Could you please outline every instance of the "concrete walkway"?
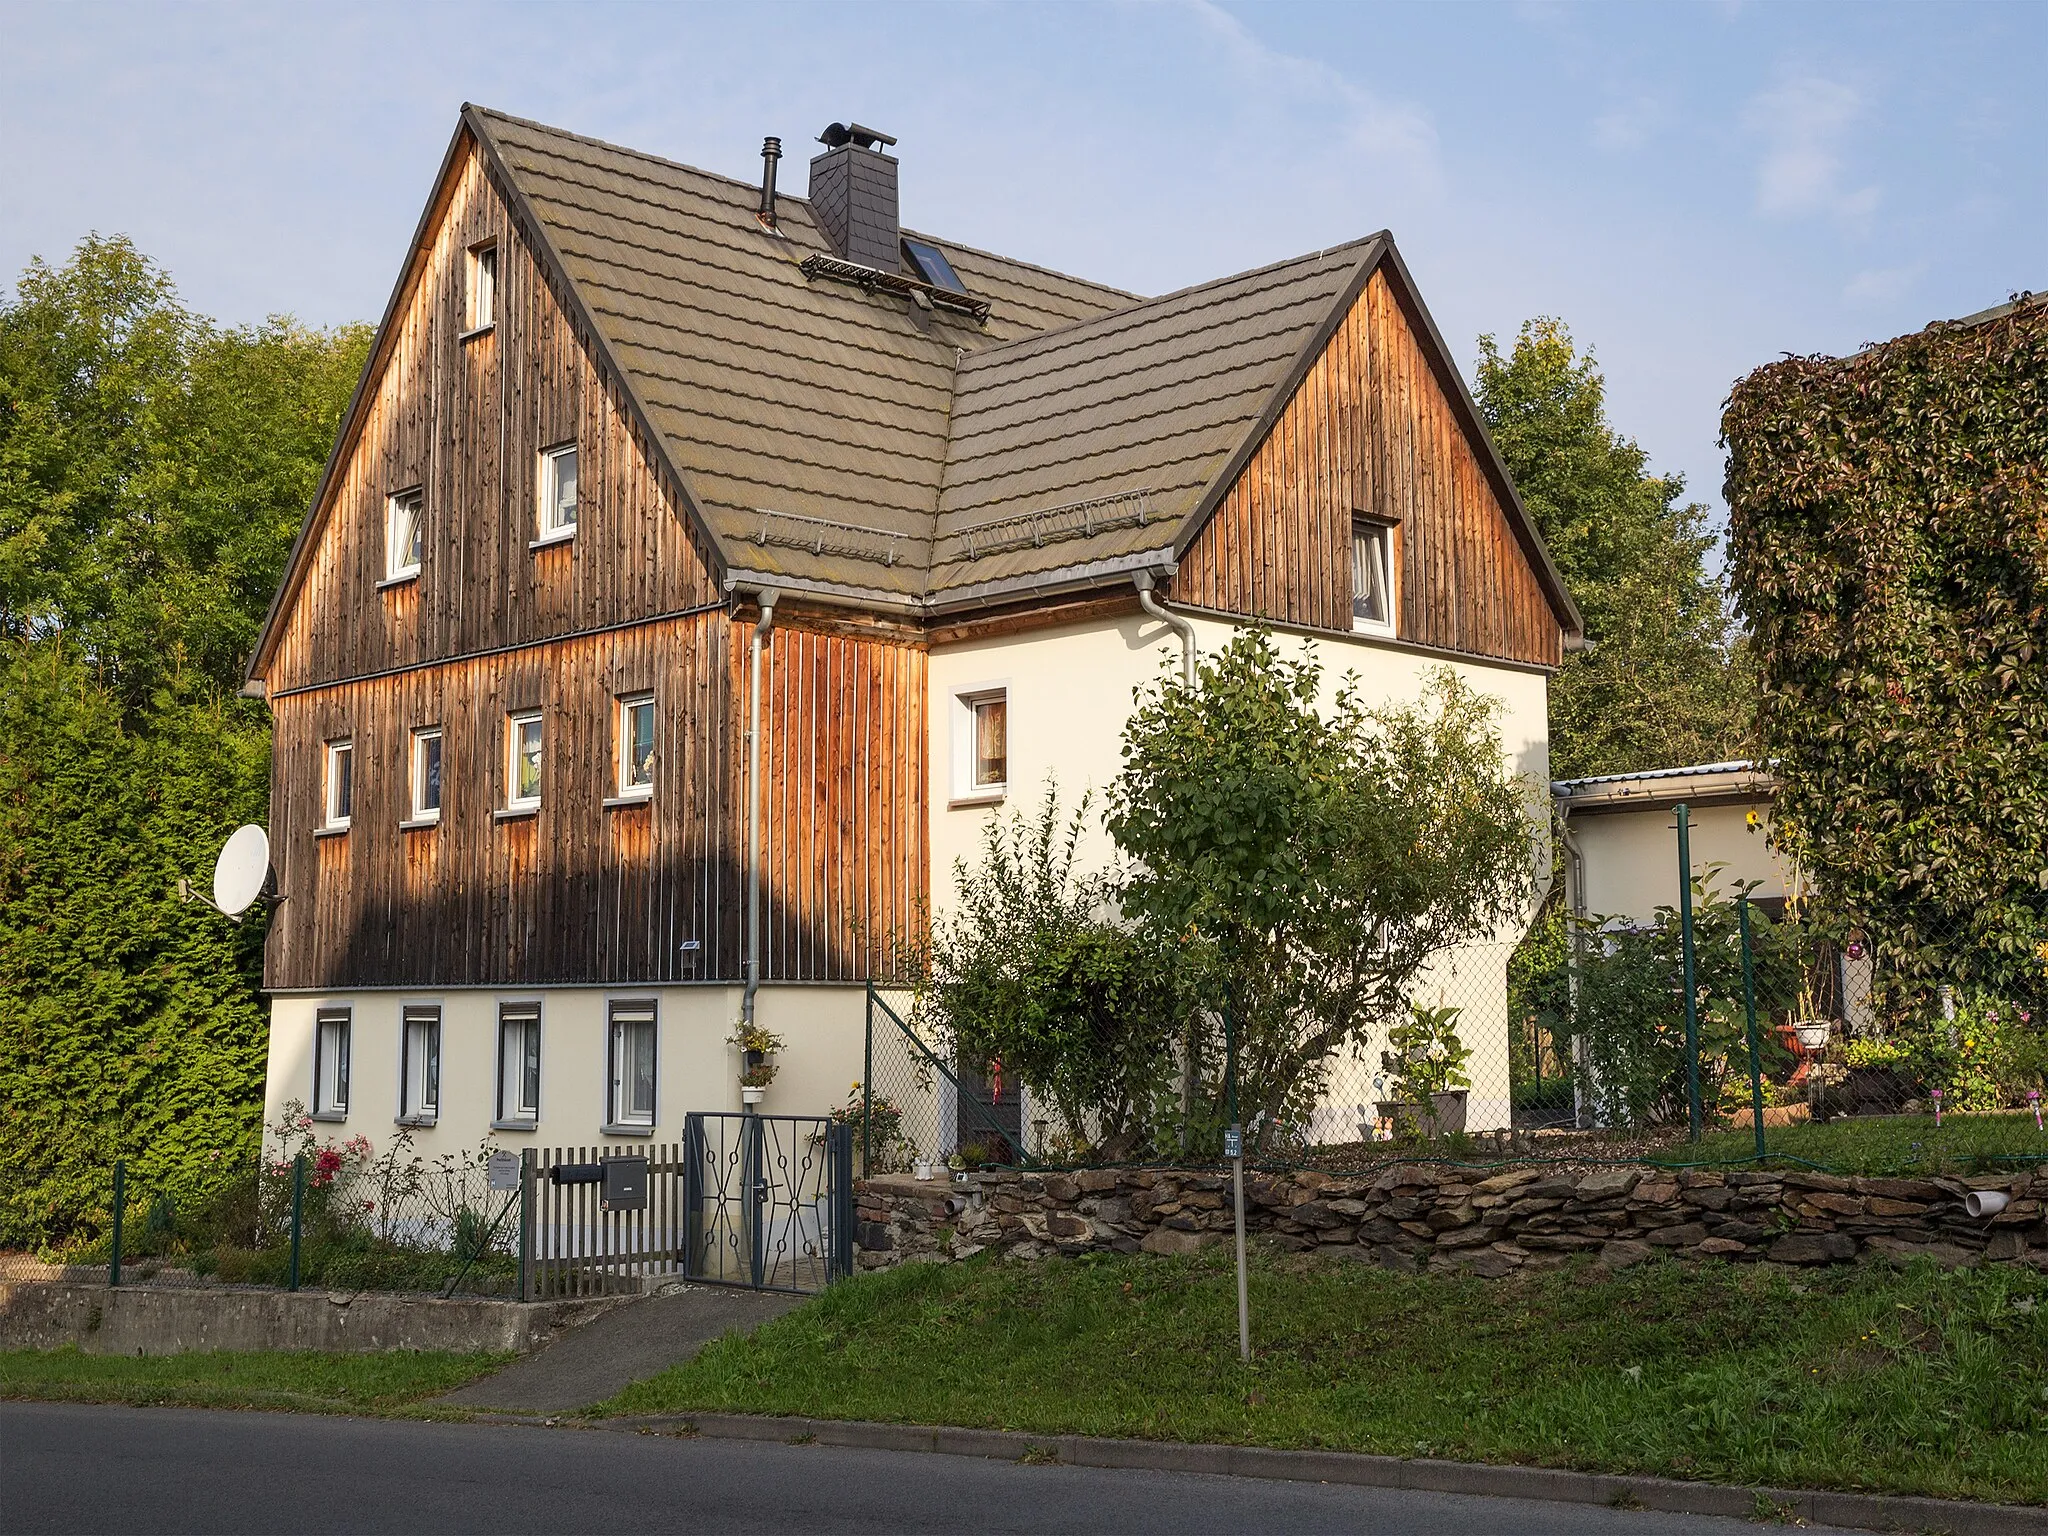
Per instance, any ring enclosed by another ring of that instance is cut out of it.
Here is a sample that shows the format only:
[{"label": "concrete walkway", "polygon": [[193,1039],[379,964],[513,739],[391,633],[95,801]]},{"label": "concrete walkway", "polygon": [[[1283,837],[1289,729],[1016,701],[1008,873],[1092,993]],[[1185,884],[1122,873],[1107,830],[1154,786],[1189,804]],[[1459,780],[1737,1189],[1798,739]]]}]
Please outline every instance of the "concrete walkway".
[{"label": "concrete walkway", "polygon": [[803,1303],[803,1296],[692,1285],[615,1307],[498,1372],[445,1394],[439,1401],[471,1408],[533,1413],[565,1412],[609,1398],[628,1385],[694,1356],[706,1343],[732,1330],[749,1330]]}]

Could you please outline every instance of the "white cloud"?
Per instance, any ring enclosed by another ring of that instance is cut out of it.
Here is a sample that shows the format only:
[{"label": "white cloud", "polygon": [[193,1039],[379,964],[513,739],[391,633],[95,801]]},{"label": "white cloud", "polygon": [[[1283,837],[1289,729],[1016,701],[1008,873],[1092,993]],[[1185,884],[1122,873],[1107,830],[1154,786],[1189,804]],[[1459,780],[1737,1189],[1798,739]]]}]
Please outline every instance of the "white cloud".
[{"label": "white cloud", "polygon": [[1844,142],[1864,115],[1867,104],[1864,93],[1855,86],[1812,73],[1790,76],[1775,88],[1753,99],[1744,115],[1747,126],[1765,141],[1765,152],[1758,171],[1757,208],[1764,213],[1790,217],[1831,216],[1855,227],[1866,227],[1882,196],[1878,185],[1849,186],[1843,158]]},{"label": "white cloud", "polygon": [[1593,125],[1593,141],[1598,148],[1611,151],[1629,150],[1640,146],[1664,117],[1661,103],[1646,95],[1640,95],[1617,104],[1595,119]]},{"label": "white cloud", "polygon": [[1338,142],[1323,147],[1398,167],[1426,186],[1435,187],[1440,179],[1437,132],[1428,115],[1415,106],[1386,100],[1324,62],[1273,49],[1213,0],[1186,0],[1186,10],[1197,19],[1204,33],[1222,52],[1261,108],[1337,115]]},{"label": "white cloud", "polygon": [[1857,273],[1843,289],[1843,299],[1848,304],[1862,306],[1877,306],[1891,303],[1903,298],[1925,269],[1925,262],[1905,266],[1867,270]]}]

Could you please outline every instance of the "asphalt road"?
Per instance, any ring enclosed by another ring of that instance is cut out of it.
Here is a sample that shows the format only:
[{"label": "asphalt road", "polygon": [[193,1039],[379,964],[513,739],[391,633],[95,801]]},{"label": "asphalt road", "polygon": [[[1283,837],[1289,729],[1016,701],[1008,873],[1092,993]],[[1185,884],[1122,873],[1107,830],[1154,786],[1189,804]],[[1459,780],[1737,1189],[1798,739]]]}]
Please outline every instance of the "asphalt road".
[{"label": "asphalt road", "polygon": [[1445,1533],[1730,1536],[1753,1529],[1742,1521],[1622,1511],[1565,1504],[1191,1475],[1007,1463],[931,1454],[636,1435],[621,1432],[62,1404],[0,1403],[0,1530],[8,1533],[473,1532],[502,1536],[523,1532],[913,1532],[1258,1532],[1265,1536],[1302,1532]]}]

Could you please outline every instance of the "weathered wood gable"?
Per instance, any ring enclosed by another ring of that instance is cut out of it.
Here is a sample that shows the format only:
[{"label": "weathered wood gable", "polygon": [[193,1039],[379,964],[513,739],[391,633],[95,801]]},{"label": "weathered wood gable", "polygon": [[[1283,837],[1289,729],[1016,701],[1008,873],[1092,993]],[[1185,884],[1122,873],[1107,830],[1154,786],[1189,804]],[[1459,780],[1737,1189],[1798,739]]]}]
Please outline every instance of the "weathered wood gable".
[{"label": "weathered wood gable", "polygon": [[[285,597],[270,655],[257,666],[272,697],[296,688],[686,611],[720,600],[712,565],[681,508],[679,490],[638,440],[627,405],[513,216],[478,147],[464,136],[426,224],[422,254],[399,298],[308,535],[314,542]],[[534,550],[540,452],[570,439],[580,442],[578,530],[574,539]],[[423,491],[425,540],[418,578],[386,584],[386,498],[414,487]],[[467,335],[467,252],[486,241],[497,248],[495,322],[489,331]]]},{"label": "weathered wood gable", "polygon": [[1393,524],[1398,572],[1397,639],[1443,651],[1552,667],[1561,661],[1563,627],[1483,457],[1485,448],[1462,417],[1421,319],[1383,267],[1373,272],[1206,523],[1184,551],[1171,593],[1192,606],[1318,629],[1352,631],[1351,524],[1360,515]]}]

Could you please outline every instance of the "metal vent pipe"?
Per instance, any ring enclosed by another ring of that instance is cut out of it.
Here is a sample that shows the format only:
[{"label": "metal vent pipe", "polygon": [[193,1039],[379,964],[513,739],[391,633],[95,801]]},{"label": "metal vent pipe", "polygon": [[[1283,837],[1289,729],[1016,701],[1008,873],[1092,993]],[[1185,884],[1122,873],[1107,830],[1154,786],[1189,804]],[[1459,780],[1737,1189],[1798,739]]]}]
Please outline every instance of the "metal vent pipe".
[{"label": "metal vent pipe", "polygon": [[782,154],[781,139],[776,136],[764,137],[761,154],[763,162],[761,194],[758,215],[760,222],[772,231],[777,229],[776,185],[778,164]]}]

